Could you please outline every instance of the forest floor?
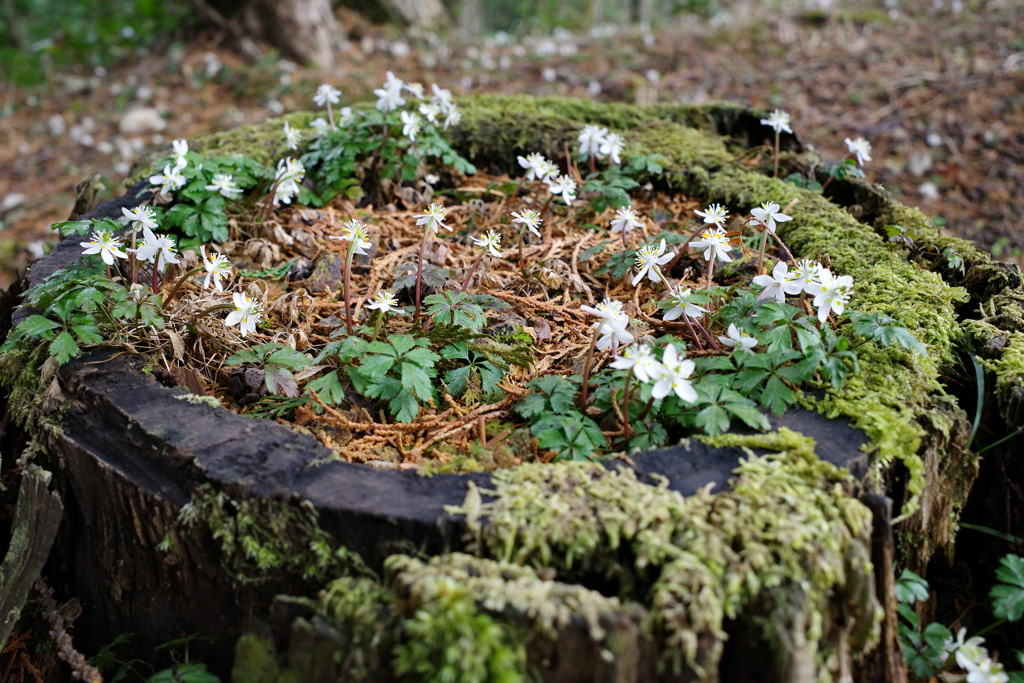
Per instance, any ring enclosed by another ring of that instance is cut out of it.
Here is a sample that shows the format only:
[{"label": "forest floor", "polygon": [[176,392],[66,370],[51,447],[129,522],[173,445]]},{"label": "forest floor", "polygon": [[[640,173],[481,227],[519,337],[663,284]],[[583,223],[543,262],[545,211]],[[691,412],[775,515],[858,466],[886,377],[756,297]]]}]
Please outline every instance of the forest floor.
[{"label": "forest floor", "polygon": [[866,176],[928,213],[952,235],[972,239],[998,257],[1020,262],[1024,249],[1024,14],[1014,0],[980,0],[957,12],[943,0],[911,1],[895,10],[842,1],[827,10],[771,10],[759,6],[722,11],[710,19],[680,21],[652,30],[611,27],[577,35],[557,30],[553,36],[517,39],[508,36],[462,40],[399,33],[394,27],[375,27],[346,16],[351,44],[330,73],[302,67],[270,54],[256,63],[228,49],[228,35],[205,35],[151,54],[144,53],[106,70],[52,74],[44,87],[0,90],[0,286],[5,286],[56,238],[47,226],[68,216],[79,180],[97,173],[104,179],[107,198],[117,193],[133,159],[144,149],[314,106],[311,95],[322,81],[343,89],[345,102],[368,98],[390,69],[406,81],[435,82],[460,94],[489,92],[572,95],[604,101],[699,103],[724,99],[789,111],[796,133],[828,159],[846,155],[843,138],[864,136],[874,147]]}]

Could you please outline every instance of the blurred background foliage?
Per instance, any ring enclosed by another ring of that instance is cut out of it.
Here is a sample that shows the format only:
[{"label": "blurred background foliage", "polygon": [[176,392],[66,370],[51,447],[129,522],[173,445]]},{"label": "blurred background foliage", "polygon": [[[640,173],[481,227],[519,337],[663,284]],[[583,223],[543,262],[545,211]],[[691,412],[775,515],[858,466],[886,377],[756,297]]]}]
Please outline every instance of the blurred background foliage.
[{"label": "blurred background foliage", "polygon": [[137,55],[142,56],[161,43],[166,43],[188,25],[197,23],[192,5],[179,0],[13,0],[0,0],[0,9],[6,29],[0,33],[0,62],[5,80],[20,86],[40,81],[49,73],[78,65],[93,67],[104,67],[119,59]]},{"label": "blurred background foliage", "polygon": [[[91,68],[106,67],[120,59],[140,57],[161,49],[209,23],[208,6],[227,17],[237,14],[250,0],[216,0],[209,5],[203,0],[13,0],[0,0],[0,15],[6,28],[0,34],[0,72],[4,81],[19,86],[42,82],[55,71],[67,70],[76,65]],[[442,31],[456,26],[471,33],[504,32],[515,35],[551,32],[556,29],[578,31],[605,24],[645,23],[689,13],[707,16],[714,13],[714,0],[444,0],[451,26],[428,27]],[[335,2],[375,23],[387,21],[393,15],[386,0],[345,0]]]}]

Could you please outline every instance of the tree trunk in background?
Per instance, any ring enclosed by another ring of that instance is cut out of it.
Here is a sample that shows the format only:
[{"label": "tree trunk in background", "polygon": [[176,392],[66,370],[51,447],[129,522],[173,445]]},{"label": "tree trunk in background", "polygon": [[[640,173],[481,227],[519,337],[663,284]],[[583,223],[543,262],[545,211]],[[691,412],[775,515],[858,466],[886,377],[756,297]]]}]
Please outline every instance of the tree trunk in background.
[{"label": "tree trunk in background", "polygon": [[449,20],[448,12],[441,0],[382,0],[382,3],[397,22],[413,27],[424,29],[433,29],[447,24]]},{"label": "tree trunk in background", "polygon": [[312,63],[321,68],[330,68],[335,64],[336,46],[344,39],[344,30],[334,16],[330,0],[246,0],[243,12],[243,24],[251,35],[265,39],[283,52],[286,56],[304,63]]},{"label": "tree trunk in background", "polygon": [[483,11],[482,0],[461,0],[459,12],[459,25],[462,30],[471,35],[479,34],[483,32]]}]

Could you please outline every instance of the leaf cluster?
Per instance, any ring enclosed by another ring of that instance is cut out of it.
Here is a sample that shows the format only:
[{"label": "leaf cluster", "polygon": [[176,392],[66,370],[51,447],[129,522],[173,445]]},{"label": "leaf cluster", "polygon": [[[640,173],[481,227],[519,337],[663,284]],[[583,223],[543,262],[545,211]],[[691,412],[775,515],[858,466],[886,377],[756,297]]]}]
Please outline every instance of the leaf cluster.
[{"label": "leaf cluster", "polygon": [[293,398],[299,396],[298,382],[293,372],[305,369],[310,363],[310,359],[304,354],[282,343],[273,342],[256,345],[235,353],[226,361],[229,366],[245,364],[255,365],[264,370],[265,385],[269,393]]},{"label": "leaf cluster", "polygon": [[452,148],[436,125],[422,119],[422,127],[414,142],[402,134],[403,124],[398,109],[386,113],[373,109],[354,112],[352,121],[319,135],[301,159],[315,183],[319,197],[317,205],[322,205],[340,194],[354,201],[362,196],[361,179],[371,173],[380,178],[398,182],[413,182],[422,174],[422,168],[428,160],[454,168],[458,172],[468,175],[475,173],[475,167]]},{"label": "leaf cluster", "polygon": [[435,391],[431,381],[438,374],[434,366],[441,357],[428,348],[429,340],[406,334],[392,335],[387,342],[377,341],[366,343],[365,350],[369,354],[362,358],[358,367],[347,367],[347,374],[357,392],[367,397],[388,401],[389,410],[398,421],[407,423],[413,421],[419,412],[421,405],[433,401]]},{"label": "leaf cluster", "polygon": [[556,451],[556,460],[591,460],[596,450],[605,448],[607,443],[598,425],[594,420],[577,410],[574,400],[578,390],[577,378],[568,378],[558,375],[550,375],[533,380],[525,386],[535,390],[516,403],[514,410],[529,422],[531,434],[536,437],[539,449]]}]

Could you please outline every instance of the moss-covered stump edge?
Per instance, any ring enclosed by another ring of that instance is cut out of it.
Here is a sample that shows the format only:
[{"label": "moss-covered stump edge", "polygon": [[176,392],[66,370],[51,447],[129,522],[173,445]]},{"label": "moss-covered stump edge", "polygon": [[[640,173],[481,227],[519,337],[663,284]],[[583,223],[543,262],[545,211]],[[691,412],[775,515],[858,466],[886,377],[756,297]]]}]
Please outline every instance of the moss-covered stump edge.
[{"label": "moss-covered stump edge", "polygon": [[[341,572],[360,577],[394,552],[434,554],[461,547],[462,518],[442,512],[443,504],[462,503],[467,478],[420,479],[407,473],[382,472],[336,463],[310,469],[307,465],[327,454],[318,444],[271,422],[250,420],[169,397],[170,392],[138,372],[142,361],[123,356],[104,362],[104,350],[62,368],[56,386],[79,401],[61,423],[37,422],[48,435],[49,457],[70,459],[77,448],[115,489],[129,484],[141,491],[132,509],[119,510],[123,536],[160,549],[169,585],[182,586],[183,567],[197,567],[192,594],[166,590],[148,609],[182,616],[176,628],[210,612],[185,605],[203,590],[221,590],[225,581],[236,587],[236,602],[220,610],[231,617],[255,613],[274,592],[302,593]],[[666,153],[673,164],[659,181],[742,210],[768,199],[784,204],[797,200],[782,236],[799,254],[829,253],[836,271],[854,275],[859,289],[852,307],[882,310],[899,320],[935,351],[936,359],[922,359],[897,350],[873,350],[862,360],[867,369],[850,394],[826,396],[807,404],[831,416],[849,416],[869,437],[866,448],[882,481],[886,464],[901,461],[916,478],[908,499],[925,483],[952,482],[934,501],[923,497],[921,508],[905,524],[915,527],[913,551],[920,562],[949,540],[950,527],[973,479],[975,461],[964,449],[967,418],[938,384],[940,365],[956,363],[956,344],[963,339],[959,317],[970,296],[980,306],[1019,291],[1020,277],[964,243],[955,244],[969,266],[961,282],[954,273],[930,273],[885,245],[877,230],[887,222],[916,220],[924,230],[927,219],[865,184],[837,183],[835,192],[878,194],[880,210],[870,226],[820,196],[735,167],[730,163],[736,148],[756,141],[758,113],[735,107],[636,107],[563,100],[479,98],[463,102],[464,125],[453,133],[453,142],[478,162],[537,150],[556,157],[583,123],[601,123],[625,133],[633,150]],[[448,487],[445,503],[434,500],[414,513],[386,513],[359,533],[366,507],[379,502],[376,478],[402,482],[400,499],[414,500],[424,486]],[[23,407],[38,405],[38,364],[25,353],[7,361],[6,384],[22,387]],[[670,488],[691,493],[700,477],[722,484],[743,453],[735,448],[694,479],[669,471]],[[198,150],[273,139],[281,129],[278,122],[197,142]],[[767,612],[809,600],[767,590],[747,598],[747,609]],[[692,673],[723,647],[723,638],[713,633],[686,659]],[[88,557],[87,529],[66,532],[64,542],[78,547],[82,559],[108,571],[112,558]],[[820,667],[832,646],[814,609],[818,640],[800,653]],[[159,409],[141,404],[113,380],[128,369],[140,396],[167,396]],[[316,501],[332,496],[331,477],[366,493],[321,507]],[[1005,384],[1019,386],[1019,367],[1010,362],[1017,339],[989,361],[1010,367]],[[840,463],[866,468],[865,454],[855,451],[862,437],[831,442],[853,446]],[[858,522],[851,537],[852,557],[864,558],[864,530]],[[193,425],[216,425],[216,439],[187,439]],[[476,552],[503,558],[482,540],[486,523],[477,531]],[[92,494],[68,478],[64,489],[86,501]],[[848,569],[864,585],[868,563]],[[523,551],[523,539],[513,534],[507,553]],[[238,621],[225,617],[222,633],[237,633]],[[44,260],[29,275],[34,280],[55,262]],[[786,419],[804,419],[804,434],[815,421],[792,411]],[[184,533],[181,523],[194,523],[207,534]],[[127,444],[117,448],[108,440],[127,433]],[[729,132],[738,138],[728,145],[714,135]],[[489,477],[476,475],[467,479],[489,488]],[[566,565],[565,548],[548,560]],[[693,441],[688,448],[725,454]],[[665,452],[661,466],[682,460]],[[795,139],[786,139],[787,147],[800,151]],[[139,525],[139,509],[150,515]],[[104,381],[111,392],[101,401]],[[228,429],[228,417],[241,422]],[[846,489],[837,500],[851,500]],[[120,204],[135,205],[134,195]]]}]

